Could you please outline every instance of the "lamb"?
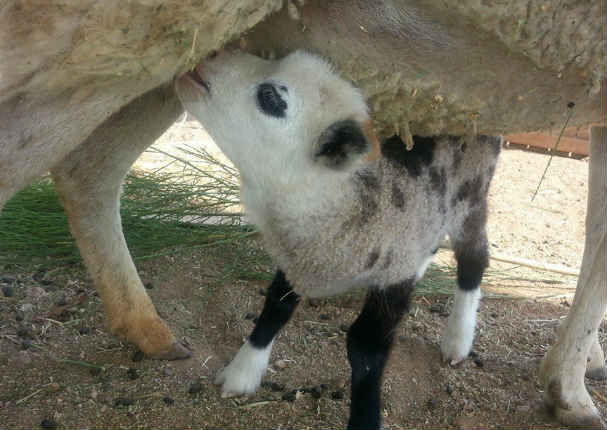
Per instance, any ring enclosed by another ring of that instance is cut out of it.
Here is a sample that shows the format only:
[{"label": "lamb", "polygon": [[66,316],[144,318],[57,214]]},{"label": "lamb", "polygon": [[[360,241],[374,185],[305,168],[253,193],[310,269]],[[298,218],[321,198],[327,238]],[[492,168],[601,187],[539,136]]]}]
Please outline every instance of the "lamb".
[{"label": "lamb", "polygon": [[297,51],[276,62],[237,52],[221,52],[176,81],[176,91],[186,110],[198,119],[241,173],[241,197],[249,216],[263,234],[265,247],[280,267],[268,290],[264,308],[250,336],[229,365],[216,377],[224,396],[251,394],[258,388],[268,363],[274,339],[293,313],[301,297],[323,297],[358,287],[368,287],[368,294],[361,313],[347,333],[347,352],[352,371],[351,404],[348,428],[380,428],[381,380],[397,324],[407,310],[414,285],[423,275],[443,236],[450,235],[458,265],[456,300],[440,345],[443,359],[455,364],[467,357],[473,342],[476,312],[480,296],[479,283],[488,264],[488,243],[486,234],[487,192],[500,149],[501,138],[482,136],[413,137],[414,147],[409,151],[396,135],[380,144],[373,135],[369,114],[361,92],[337,75],[326,61],[309,53]]}]

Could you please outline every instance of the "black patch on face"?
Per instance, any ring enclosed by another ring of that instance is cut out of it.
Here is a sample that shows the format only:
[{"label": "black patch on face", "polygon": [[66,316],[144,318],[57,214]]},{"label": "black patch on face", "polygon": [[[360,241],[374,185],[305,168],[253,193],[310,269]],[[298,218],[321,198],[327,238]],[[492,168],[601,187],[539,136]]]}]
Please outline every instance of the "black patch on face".
[{"label": "black patch on face", "polygon": [[396,208],[403,209],[405,205],[405,201],[403,192],[401,190],[396,183],[392,183],[391,196],[391,201],[392,205],[396,207]]},{"label": "black patch on face", "polygon": [[395,135],[383,142],[381,149],[382,155],[388,159],[392,164],[398,167],[402,167],[406,169],[409,176],[416,178],[420,175],[423,168],[431,164],[433,160],[434,150],[436,143],[434,138],[428,137],[413,136],[414,147],[408,152],[405,145],[399,136]]},{"label": "black patch on face", "polygon": [[478,176],[472,180],[468,180],[461,184],[457,191],[456,195],[451,199],[451,205],[452,207],[456,206],[457,202],[468,200],[472,202],[480,202],[483,197],[483,192],[484,188],[483,179],[481,176]]},{"label": "black patch on face", "polygon": [[275,85],[271,83],[261,83],[257,89],[257,102],[260,109],[268,115],[278,118],[285,118],[286,112],[288,106],[286,101],[281,96]]},{"label": "black patch on face", "polygon": [[429,170],[431,186],[433,191],[439,194],[441,198],[445,196],[446,192],[446,176],[447,176],[445,167],[441,167],[440,170],[436,167],[432,166]]},{"label": "black patch on face", "polygon": [[371,269],[375,264],[379,258],[380,254],[380,248],[377,247],[373,249],[373,250],[369,255],[366,263],[365,266],[366,269]]},{"label": "black patch on face", "polygon": [[333,168],[342,168],[347,166],[349,162],[361,155],[369,151],[369,144],[363,132],[357,122],[352,120],[342,120],[334,123],[327,128],[321,135],[319,139],[319,148],[315,155],[315,159],[319,160],[328,167]]}]

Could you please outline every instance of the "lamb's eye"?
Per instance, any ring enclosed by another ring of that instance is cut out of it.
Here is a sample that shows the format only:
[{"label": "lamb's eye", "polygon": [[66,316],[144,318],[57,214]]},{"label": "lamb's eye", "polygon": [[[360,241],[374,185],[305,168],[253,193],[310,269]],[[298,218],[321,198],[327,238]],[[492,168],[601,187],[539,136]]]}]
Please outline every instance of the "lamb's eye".
[{"label": "lamb's eye", "polygon": [[280,118],[285,117],[286,110],[288,106],[286,101],[282,97],[274,85],[270,83],[261,83],[257,90],[257,101],[260,108],[263,112],[269,115]]}]

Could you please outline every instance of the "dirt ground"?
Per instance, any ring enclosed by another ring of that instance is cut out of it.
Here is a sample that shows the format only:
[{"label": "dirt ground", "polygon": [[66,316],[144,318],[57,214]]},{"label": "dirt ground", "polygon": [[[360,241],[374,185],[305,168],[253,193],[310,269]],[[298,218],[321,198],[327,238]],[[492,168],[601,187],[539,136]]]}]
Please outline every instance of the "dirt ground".
[{"label": "dirt ground", "polygon": [[[253,327],[253,320],[262,308],[264,291],[273,268],[255,242],[247,242],[228,247],[192,251],[136,263],[159,313],[195,353],[191,359],[174,363],[142,359],[134,348],[108,335],[104,328],[102,306],[85,272],[78,267],[44,271],[12,267],[0,268],[0,330],[0,428],[110,428],[123,429],[146,428],[345,428],[349,403],[349,370],[345,349],[345,328],[355,319],[363,300],[361,291],[325,300],[304,301],[275,343],[270,366],[259,392],[248,398],[222,399],[213,381],[216,372],[229,361]],[[444,294],[416,295],[411,311],[399,328],[383,386],[383,415],[386,428],[519,428],[550,429],[560,428],[542,407],[542,388],[538,383],[538,367],[542,356],[555,339],[555,329],[567,312],[575,287],[575,277],[515,267],[511,264],[492,262],[480,308],[474,357],[454,367],[440,363],[439,342],[451,299]],[[548,159],[545,155],[504,149],[491,190],[489,233],[492,251],[575,268],[581,265],[587,185],[587,161],[555,158],[534,202],[529,201]],[[166,144],[176,137],[194,142],[205,136],[190,123],[177,124],[162,141]],[[607,383],[587,380],[587,386],[602,414],[607,418]],[[599,335],[604,350],[607,342],[607,322],[603,322]],[[441,251],[438,261],[446,264],[453,260],[448,251]]]}]

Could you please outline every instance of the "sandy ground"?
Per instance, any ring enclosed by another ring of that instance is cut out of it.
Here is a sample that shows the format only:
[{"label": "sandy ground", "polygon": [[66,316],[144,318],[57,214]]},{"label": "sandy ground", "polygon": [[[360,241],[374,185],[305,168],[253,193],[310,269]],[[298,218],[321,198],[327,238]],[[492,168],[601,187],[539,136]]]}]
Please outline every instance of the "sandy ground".
[{"label": "sandy ground", "polygon": [[[104,330],[102,306],[85,272],[76,268],[49,272],[3,268],[0,275],[0,286],[12,289],[12,298],[0,294],[0,428],[112,428],[345,428],[349,403],[349,370],[345,350],[345,327],[355,319],[363,300],[360,293],[303,303],[276,342],[264,386],[252,398],[222,399],[212,381],[218,370],[229,361],[253,326],[252,319],[260,312],[264,299],[261,293],[267,284],[250,272],[267,276],[272,271],[254,241],[217,249],[192,251],[136,264],[159,311],[178,336],[192,348],[195,357],[181,362],[141,361],[132,346],[121,343]],[[474,347],[477,357],[454,367],[441,364],[438,345],[451,300],[447,295],[418,295],[400,328],[385,378],[383,416],[387,428],[520,428],[549,429],[560,428],[541,406],[542,388],[536,380],[540,359],[555,339],[554,329],[566,314],[575,286],[575,277],[528,269],[509,264],[493,262],[483,286],[485,293],[479,312],[478,332]],[[489,233],[492,251],[575,268],[580,266],[583,248],[587,161],[555,158],[534,202],[530,200],[547,161],[547,156],[515,150],[504,150],[490,193]],[[199,143],[209,139],[192,122],[176,124],[159,142],[166,149],[176,142]],[[586,380],[588,388],[603,416],[607,417],[607,383]],[[139,167],[161,166],[165,161],[147,153]],[[318,399],[305,391],[322,384],[327,386]],[[283,400],[283,396],[298,388],[302,392],[295,401]],[[607,341],[607,322],[599,330],[603,349]],[[451,262],[449,251],[441,251],[438,261]]]}]

